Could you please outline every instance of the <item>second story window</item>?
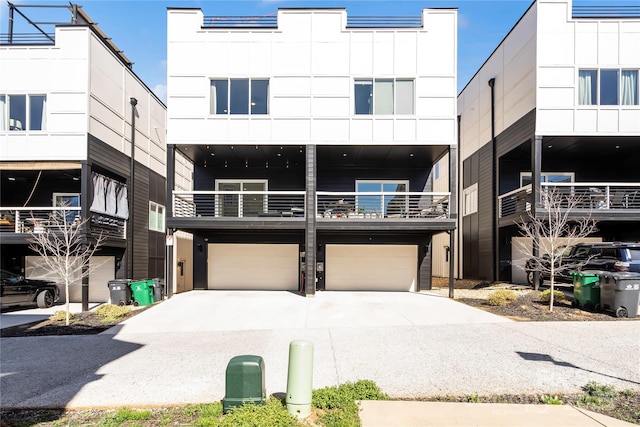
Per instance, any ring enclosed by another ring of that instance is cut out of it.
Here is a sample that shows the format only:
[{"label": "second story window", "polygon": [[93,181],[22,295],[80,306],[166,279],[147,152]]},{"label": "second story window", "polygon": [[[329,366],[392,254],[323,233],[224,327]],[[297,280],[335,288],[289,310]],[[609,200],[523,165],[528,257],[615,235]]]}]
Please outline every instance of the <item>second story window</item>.
[{"label": "second story window", "polygon": [[380,78],[378,79],[356,79],[354,83],[354,94],[355,106],[354,113],[357,115],[410,115],[414,114],[414,79],[398,79]]},{"label": "second story window", "polygon": [[580,69],[578,77],[578,101],[579,105],[638,105],[640,95],[638,81],[639,70],[611,69]]},{"label": "second story window", "polygon": [[0,95],[0,131],[9,130],[9,131],[46,130],[46,95],[7,94],[6,95]]},{"label": "second story window", "polygon": [[218,115],[239,114],[265,115],[269,113],[269,79],[232,78],[230,79],[211,79],[210,102],[210,113]]},{"label": "second story window", "polygon": [[149,201],[149,230],[164,233],[165,231],[165,217],[164,206],[154,202]]}]

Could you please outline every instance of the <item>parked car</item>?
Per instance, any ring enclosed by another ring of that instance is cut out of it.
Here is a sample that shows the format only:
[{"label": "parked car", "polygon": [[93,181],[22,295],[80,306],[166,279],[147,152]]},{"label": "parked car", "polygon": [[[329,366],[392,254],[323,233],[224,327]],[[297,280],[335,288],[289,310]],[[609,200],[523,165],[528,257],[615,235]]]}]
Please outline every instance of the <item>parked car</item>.
[{"label": "parked car", "polygon": [[36,305],[40,308],[46,308],[50,307],[60,299],[60,291],[57,285],[53,282],[41,280],[27,279],[23,276],[12,273],[4,270],[0,270],[0,307],[19,306],[27,306]]},{"label": "parked car", "polygon": [[[559,272],[555,276],[555,281],[559,282],[572,283],[573,277],[569,272],[579,270],[623,271],[640,273],[640,243],[610,242],[595,242],[593,243],[581,243],[561,248],[562,254],[556,266],[571,266],[573,267]],[[534,285],[535,260],[529,259],[526,263],[525,269],[527,276],[527,281],[530,286]],[[547,267],[540,272],[540,285],[545,280],[551,279]],[[547,255],[543,255],[547,261],[551,258]]]}]

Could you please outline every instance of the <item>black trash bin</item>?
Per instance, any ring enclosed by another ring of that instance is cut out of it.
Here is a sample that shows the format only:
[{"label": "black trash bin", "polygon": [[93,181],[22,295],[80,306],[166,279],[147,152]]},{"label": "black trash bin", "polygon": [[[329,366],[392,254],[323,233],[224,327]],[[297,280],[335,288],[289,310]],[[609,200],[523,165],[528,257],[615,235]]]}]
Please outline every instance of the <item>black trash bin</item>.
[{"label": "black trash bin", "polygon": [[108,281],[108,286],[110,293],[110,300],[112,304],[123,306],[128,305],[132,303],[132,293],[131,289],[129,285],[129,280],[125,279],[116,279]]},{"label": "black trash bin", "polygon": [[154,277],[152,286],[153,288],[153,292],[154,302],[157,302],[162,300],[164,295],[164,289],[165,283],[164,279],[159,278],[155,278]]},{"label": "black trash bin", "polygon": [[600,304],[603,309],[607,309],[613,311],[617,317],[638,317],[640,301],[640,274],[627,272],[602,272],[599,274],[601,291]]}]

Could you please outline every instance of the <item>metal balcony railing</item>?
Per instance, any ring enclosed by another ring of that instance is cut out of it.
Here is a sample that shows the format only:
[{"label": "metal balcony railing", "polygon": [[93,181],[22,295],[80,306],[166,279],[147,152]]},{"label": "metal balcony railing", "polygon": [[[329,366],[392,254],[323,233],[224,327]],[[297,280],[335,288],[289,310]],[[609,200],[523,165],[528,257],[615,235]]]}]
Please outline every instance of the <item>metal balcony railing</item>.
[{"label": "metal balcony railing", "polygon": [[[64,215],[69,223],[81,221],[79,207],[66,207],[62,208],[44,207],[4,207],[0,209],[0,233],[30,234],[35,233],[41,233],[47,230],[54,230],[58,228],[55,222],[52,218],[56,216]],[[102,234],[106,237],[112,238],[125,239],[125,234],[126,224],[124,220],[98,215],[93,215],[88,224],[90,234]]]},{"label": "metal balcony railing", "polygon": [[[203,21],[203,28],[254,28],[273,29],[279,27],[276,13],[262,16],[204,16]],[[347,28],[422,28],[422,16],[351,16],[347,15]]]},{"label": "metal balcony railing", "polygon": [[[574,209],[579,211],[588,210],[624,211],[633,210],[640,210],[640,183],[606,183],[598,182],[574,183],[541,183],[541,190],[553,190],[579,201]],[[533,198],[531,192],[531,184],[499,196],[499,216],[504,217],[518,213],[530,211]]]},{"label": "metal balcony railing", "polygon": [[635,18],[640,17],[640,6],[636,5],[609,5],[605,6],[601,5],[574,5],[572,8],[572,18],[606,18],[610,19],[615,18]]},{"label": "metal balcony railing", "polygon": [[323,220],[346,219],[389,219],[393,220],[408,219],[449,218],[449,210],[450,192],[325,192],[317,191],[317,218]]},{"label": "metal balcony railing", "polygon": [[305,191],[173,191],[173,217],[245,218],[272,217],[292,217],[299,218],[304,217],[305,207]]}]

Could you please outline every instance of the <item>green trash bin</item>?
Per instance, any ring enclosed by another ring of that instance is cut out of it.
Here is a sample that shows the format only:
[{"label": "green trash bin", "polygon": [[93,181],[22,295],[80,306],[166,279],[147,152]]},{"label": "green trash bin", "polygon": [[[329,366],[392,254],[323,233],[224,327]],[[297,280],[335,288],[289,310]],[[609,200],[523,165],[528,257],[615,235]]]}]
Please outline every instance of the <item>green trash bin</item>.
[{"label": "green trash bin", "polygon": [[153,293],[153,289],[149,285],[149,280],[143,280],[141,281],[134,281],[130,282],[134,304],[136,306],[145,306],[153,304],[154,300]]},{"label": "green trash bin", "polygon": [[599,284],[601,271],[575,271],[570,273],[573,277],[574,297],[572,303],[573,306],[582,308],[586,310],[594,310],[600,303],[600,288]]}]

